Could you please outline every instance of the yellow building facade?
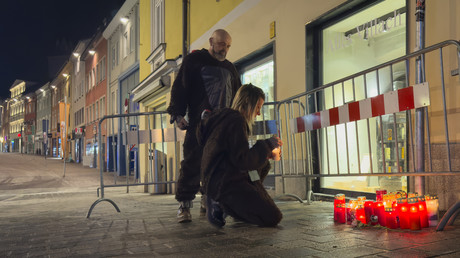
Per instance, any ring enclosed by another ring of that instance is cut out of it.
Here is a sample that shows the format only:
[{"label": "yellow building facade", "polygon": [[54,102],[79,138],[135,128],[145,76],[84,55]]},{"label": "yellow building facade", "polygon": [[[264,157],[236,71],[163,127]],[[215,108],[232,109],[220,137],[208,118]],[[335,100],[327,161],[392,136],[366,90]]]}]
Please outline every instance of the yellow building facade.
[{"label": "yellow building facade", "polygon": [[[140,15],[140,83],[133,91],[135,95],[134,100],[140,103],[140,112],[150,112],[155,111],[164,112],[169,102],[169,91],[182,60],[183,38],[183,1],[179,0],[158,1],[154,0],[141,0],[139,5]],[[243,1],[216,1],[206,0],[204,1],[189,1],[187,16],[188,42],[194,42],[203,37],[207,40],[211,35],[210,31],[214,25]],[[174,180],[178,166],[181,155],[180,144],[171,143],[161,144],[156,143],[153,148],[155,153],[149,155],[162,155],[168,163],[167,170],[162,172],[167,174],[167,178],[161,180]],[[140,146],[139,162],[141,183],[149,181],[149,171],[154,170],[157,165],[149,163],[148,150],[153,147],[145,144]],[[150,119],[146,117],[140,120],[140,128],[144,130],[163,127],[172,128],[169,122],[169,116],[155,116]],[[155,191],[153,187],[146,187],[145,191]],[[189,43],[187,48],[193,50]],[[207,44],[201,47],[208,48]],[[168,191],[174,191],[173,187]],[[169,162],[172,158],[175,161]]]}]

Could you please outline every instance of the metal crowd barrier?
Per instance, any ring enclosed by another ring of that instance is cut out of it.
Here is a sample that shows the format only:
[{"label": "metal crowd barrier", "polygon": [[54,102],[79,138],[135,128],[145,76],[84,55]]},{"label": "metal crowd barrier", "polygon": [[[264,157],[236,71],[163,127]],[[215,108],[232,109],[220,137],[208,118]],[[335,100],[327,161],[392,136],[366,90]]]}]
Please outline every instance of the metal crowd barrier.
[{"label": "metal crowd barrier", "polygon": [[[182,145],[186,132],[174,127],[168,127],[170,116],[164,111],[162,112],[146,112],[104,116],[99,122],[97,132],[101,132],[102,124],[106,120],[107,132],[107,147],[112,149],[107,151],[102,150],[97,152],[99,158],[100,186],[97,190],[99,199],[92,204],[87,214],[88,219],[97,204],[104,201],[112,204],[116,210],[121,211],[114,201],[105,197],[105,188],[125,187],[128,194],[131,187],[140,186],[154,187],[148,192],[159,193],[173,193],[172,185],[176,183],[179,169],[179,163],[182,158]],[[268,137],[278,133],[274,111],[277,103],[273,102],[264,104],[262,111],[262,116],[254,124],[250,140],[255,140]],[[139,165],[141,155],[148,156],[148,165],[146,169],[147,178],[141,181]],[[113,173],[113,184],[105,184],[104,179],[104,167]],[[271,176],[280,175],[279,168],[272,166]],[[98,133],[98,145],[102,146],[103,140],[102,135]],[[121,183],[120,176],[125,177],[125,181]],[[106,153],[109,159],[104,159]],[[172,150],[167,149],[172,146]],[[275,164],[279,162],[271,161]],[[142,146],[143,151],[139,150]]]},{"label": "metal crowd barrier", "polygon": [[[456,155],[455,159],[459,159],[458,153],[452,153],[453,142],[449,137],[452,131],[458,136],[460,125],[452,114],[456,99],[446,98],[446,90],[454,91],[454,87],[459,81],[452,78],[446,89],[446,76],[451,76],[451,71],[445,71],[444,64],[448,62],[460,65],[460,42],[452,40],[448,40],[384,63],[286,99],[279,102],[278,111],[280,136],[283,142],[281,168],[282,180],[291,177],[302,177],[307,179],[307,200],[310,204],[312,193],[312,180],[327,177],[370,176],[445,176],[460,175],[460,167],[457,162],[454,167],[452,154]],[[435,65],[439,69],[423,71],[423,83],[416,84],[411,73],[417,59]],[[447,165],[433,168],[433,147],[437,153],[437,160]],[[435,137],[429,131],[433,126],[433,119],[438,129],[442,123],[443,130],[437,130]],[[427,164],[425,171],[417,171],[416,161]],[[419,128],[417,112],[423,112],[421,117],[426,123]],[[448,217],[439,223],[438,230],[442,230]],[[453,210],[446,214],[454,214]],[[440,131],[445,134],[440,137]],[[446,106],[452,107],[449,111]],[[291,189],[282,189],[286,192]]]},{"label": "metal crowd barrier", "polygon": [[[169,124],[169,117],[166,112],[143,112],[141,113],[134,113],[104,116],[98,123],[98,132],[101,132],[101,125],[106,120],[108,140],[107,148],[112,148],[108,152],[108,160],[104,158],[104,150],[98,152],[99,159],[100,183],[100,188],[98,188],[98,197],[100,189],[100,198],[93,203],[88,212],[87,218],[89,218],[95,206],[99,203],[105,201],[111,203],[118,212],[120,211],[117,205],[111,199],[105,198],[105,188],[120,187],[125,187],[128,194],[130,187],[137,186],[152,186],[153,188],[148,190],[157,193],[164,193],[172,191],[172,184],[174,184],[181,156],[179,142],[183,141],[186,132],[175,128],[175,126],[167,129],[166,125]],[[140,170],[139,166],[140,158],[140,153],[145,154],[148,161],[147,170],[143,181],[140,177]],[[104,168],[106,164],[108,171],[113,172],[113,184],[104,184]],[[118,181],[119,176],[124,176],[126,180],[123,184]],[[98,142],[102,144],[103,140],[101,133],[98,133]],[[144,148],[145,152],[140,152],[140,148]],[[172,150],[167,151],[167,147],[172,147]]]},{"label": "metal crowd barrier", "polygon": [[[451,115],[446,107],[452,103],[446,97],[445,75],[450,73],[444,70],[445,48],[450,62],[457,62],[460,68],[460,42],[452,40],[448,40],[395,59],[278,102],[271,102],[264,105],[261,119],[255,123],[251,140],[265,138],[278,133],[283,142],[281,161],[274,162],[269,176],[282,177],[282,194],[295,197],[286,187],[285,178],[307,178],[307,202],[310,203],[312,194],[312,180],[323,177],[372,176],[433,176],[460,175],[460,167],[452,164],[452,142],[449,138],[449,131],[459,132],[459,123],[451,120]],[[185,131],[165,127],[169,118],[165,112],[146,112],[106,116],[99,121],[99,133],[102,121],[111,119],[112,130],[108,134],[117,132],[118,139],[112,148],[125,148],[126,162],[126,184],[117,184],[117,173],[114,173],[114,184],[106,185],[103,181],[103,152],[98,152],[101,183],[101,198],[93,203],[87,215],[89,217],[93,209],[99,202],[106,201],[110,203],[119,211],[118,207],[112,200],[104,198],[104,187],[126,187],[128,193],[130,186],[151,185],[157,186],[174,184],[181,157],[181,143]],[[140,184],[136,178],[138,168],[134,168],[133,179],[130,179],[130,150],[134,144],[144,144],[149,156],[148,181]],[[432,64],[439,64],[439,70],[424,71],[423,83],[412,82],[411,70],[417,59]],[[443,114],[435,119],[441,119],[444,127],[444,136],[440,137],[439,132],[433,140],[430,131],[433,117],[429,116],[428,109]],[[442,145],[444,156],[440,160],[447,163],[447,169],[432,168],[432,149],[434,143],[438,157],[442,153],[438,151]],[[442,230],[447,221],[452,222],[458,214],[459,204],[456,204],[445,214],[450,217],[441,220],[437,230]],[[152,155],[158,151],[155,145],[164,147],[165,143],[172,143],[173,151],[166,153],[163,148],[162,155]],[[170,168],[169,176],[156,177],[159,163]],[[428,169],[417,170],[416,161],[425,163],[425,155]],[[151,128],[151,121],[159,117],[161,122],[159,128]],[[139,117],[146,120],[144,128],[139,127]],[[416,121],[421,118],[427,123],[421,127]],[[170,165],[167,159],[174,159],[175,166]],[[395,145],[386,144],[391,139]],[[436,88],[436,95],[429,91]],[[413,116],[422,112],[423,116]],[[114,168],[121,165],[113,163]],[[100,133],[98,142],[102,142]],[[423,152],[426,146],[428,153]],[[388,156],[389,152],[396,154]],[[116,153],[122,153],[117,149]]]}]

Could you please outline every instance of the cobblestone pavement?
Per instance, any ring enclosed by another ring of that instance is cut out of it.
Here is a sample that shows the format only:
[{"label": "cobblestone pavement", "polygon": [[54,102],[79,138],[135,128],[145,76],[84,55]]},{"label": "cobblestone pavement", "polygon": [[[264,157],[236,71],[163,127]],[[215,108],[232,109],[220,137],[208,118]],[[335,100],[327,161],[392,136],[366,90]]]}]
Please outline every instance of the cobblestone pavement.
[{"label": "cobblestone pavement", "polygon": [[[446,227],[444,231],[436,232],[434,228],[426,228],[420,231],[392,230],[376,227],[368,227],[355,229],[348,225],[337,225],[332,220],[332,202],[314,202],[310,205],[291,200],[276,201],[285,216],[277,228],[263,228],[227,219],[227,225],[221,229],[213,228],[199,213],[199,207],[192,208],[193,222],[184,224],[177,223],[175,217],[178,206],[173,195],[150,195],[133,188],[129,194],[124,188],[106,189],[105,197],[115,202],[120,209],[119,214],[109,202],[103,201],[95,206],[90,218],[86,218],[89,208],[98,199],[96,193],[99,177],[97,170],[84,168],[77,164],[69,164],[67,177],[62,178],[62,160],[43,160],[39,157],[0,153],[0,240],[0,257],[123,257],[127,256],[144,257],[326,257],[460,257],[460,223]],[[32,170],[41,174],[40,178],[30,172],[21,170]],[[37,167],[39,162],[46,169]]]}]

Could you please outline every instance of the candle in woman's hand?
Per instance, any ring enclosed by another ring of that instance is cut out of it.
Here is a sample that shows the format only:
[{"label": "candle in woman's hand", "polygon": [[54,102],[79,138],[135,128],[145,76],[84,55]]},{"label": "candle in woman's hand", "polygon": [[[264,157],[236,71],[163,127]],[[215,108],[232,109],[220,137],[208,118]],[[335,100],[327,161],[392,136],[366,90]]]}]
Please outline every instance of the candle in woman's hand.
[{"label": "candle in woman's hand", "polygon": [[280,148],[278,147],[279,148],[274,148],[272,151],[272,156],[273,160],[278,161],[280,160]]}]

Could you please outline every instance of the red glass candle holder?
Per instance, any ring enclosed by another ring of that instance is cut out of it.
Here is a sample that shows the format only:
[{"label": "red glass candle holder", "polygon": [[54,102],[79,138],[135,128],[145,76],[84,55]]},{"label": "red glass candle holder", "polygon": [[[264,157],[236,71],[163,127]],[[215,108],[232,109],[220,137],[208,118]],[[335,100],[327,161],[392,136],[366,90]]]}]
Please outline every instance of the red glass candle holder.
[{"label": "red glass candle holder", "polygon": [[420,224],[422,228],[425,228],[429,226],[427,211],[427,208],[425,198],[424,196],[418,196],[417,198],[417,202],[419,211],[420,219]]},{"label": "red glass candle holder", "polygon": [[420,215],[418,207],[417,198],[408,198],[409,211],[410,225],[410,229],[413,230],[420,230],[421,228],[420,219]]},{"label": "red glass candle holder", "polygon": [[397,210],[397,215],[399,220],[399,224],[401,229],[409,229],[410,227],[409,204],[408,206],[407,199],[405,198],[399,198],[397,201],[397,206],[396,204]]},{"label": "red glass candle holder", "polygon": [[364,204],[364,209],[366,221],[366,224],[369,224],[370,220],[372,215],[374,215],[373,208],[374,202],[372,201],[365,201]]},{"label": "red glass candle holder", "polygon": [[393,208],[385,208],[385,213],[386,227],[391,229],[395,229],[399,227],[398,225],[398,221],[395,213],[393,210]]},{"label": "red glass candle holder", "polygon": [[379,201],[376,201],[374,204],[373,211],[374,209],[374,215],[376,215],[378,219],[378,222],[381,226],[385,226],[386,225],[385,216],[385,212],[383,203]]},{"label": "red glass candle holder", "polygon": [[337,194],[334,199],[334,221],[338,221],[338,208],[339,204],[345,204],[345,195],[343,194]]},{"label": "red glass candle holder", "polygon": [[382,202],[383,200],[383,195],[387,193],[387,191],[385,190],[376,190],[376,201],[378,202]]},{"label": "red glass candle holder", "polygon": [[364,207],[363,205],[358,205],[357,209],[356,210],[356,216],[357,220],[364,224],[367,224],[366,219]]},{"label": "red glass candle holder", "polygon": [[346,219],[346,210],[345,203],[340,203],[342,204],[338,204],[337,213],[337,222],[343,224],[345,224],[347,222]]}]

